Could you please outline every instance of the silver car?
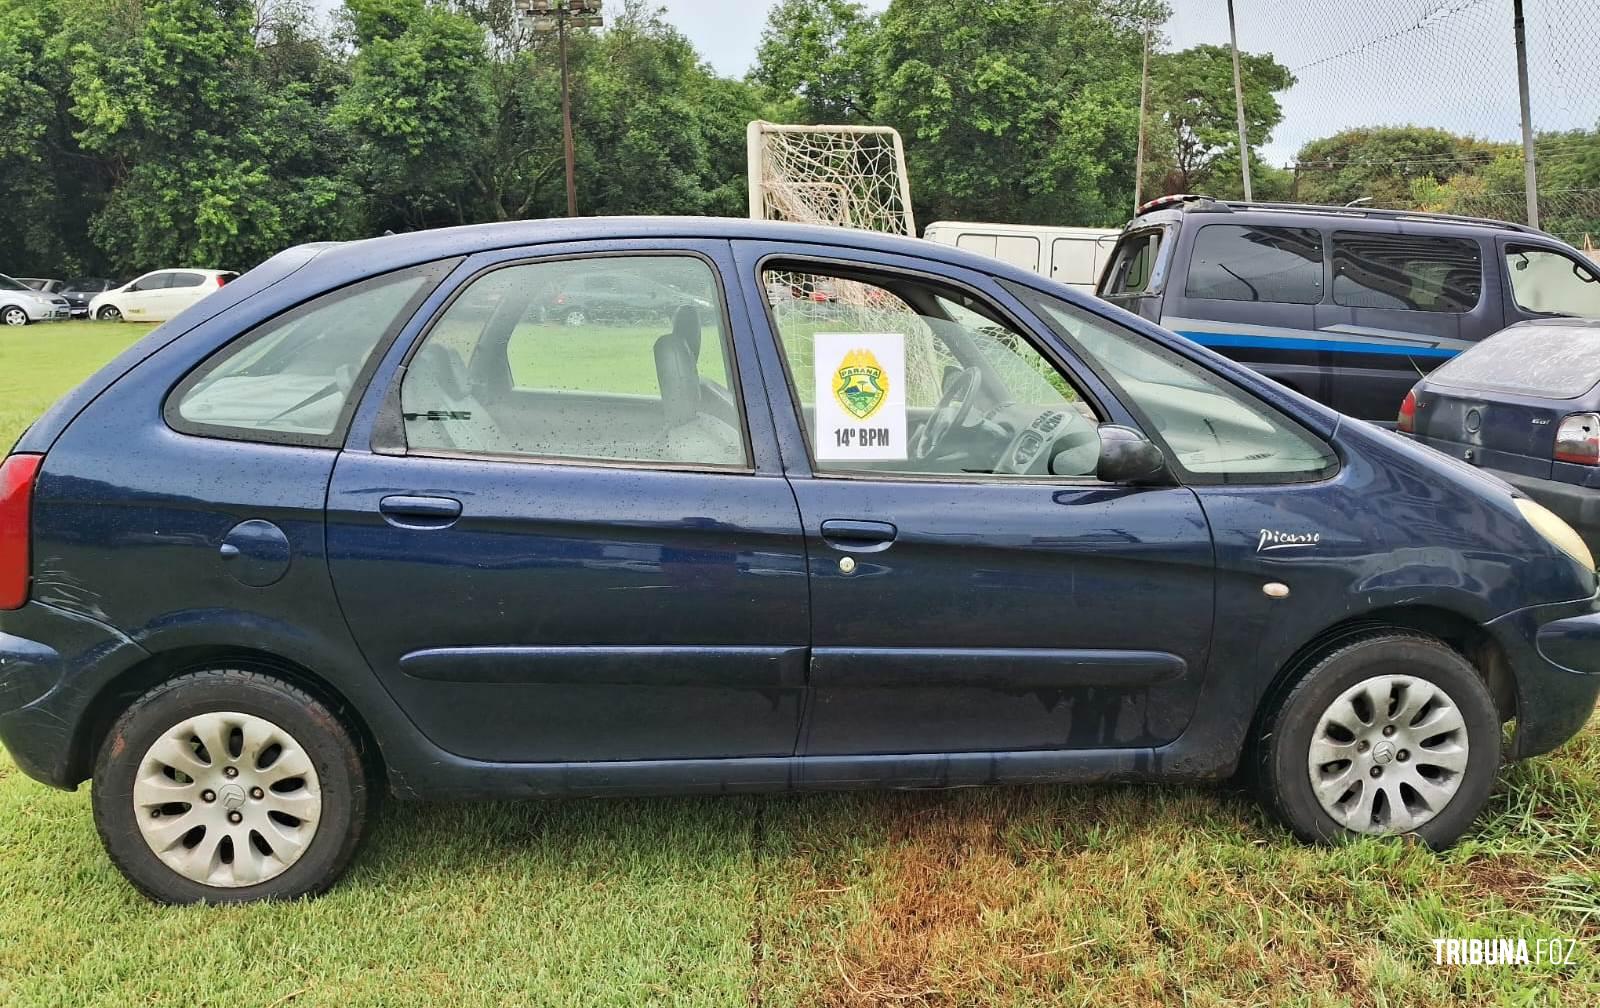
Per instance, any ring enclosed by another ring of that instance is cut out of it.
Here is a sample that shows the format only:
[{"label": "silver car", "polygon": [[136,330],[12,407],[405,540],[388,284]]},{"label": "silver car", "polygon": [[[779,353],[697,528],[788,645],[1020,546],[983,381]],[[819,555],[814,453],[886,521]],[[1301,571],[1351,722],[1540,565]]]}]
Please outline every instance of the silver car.
[{"label": "silver car", "polygon": [[0,324],[8,326],[22,326],[34,321],[63,320],[70,318],[70,305],[66,299],[57,295],[37,291],[8,276],[0,273]]}]

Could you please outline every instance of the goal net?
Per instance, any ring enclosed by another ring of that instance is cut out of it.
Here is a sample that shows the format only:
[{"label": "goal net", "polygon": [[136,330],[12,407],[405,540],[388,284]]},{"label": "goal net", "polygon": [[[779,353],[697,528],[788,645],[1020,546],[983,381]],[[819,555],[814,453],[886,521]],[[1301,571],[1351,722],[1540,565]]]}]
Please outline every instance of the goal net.
[{"label": "goal net", "polygon": [[747,129],[750,215],[754,219],[781,220],[848,227],[915,236],[915,228],[902,140],[892,127],[827,125],[804,126],[776,124],[758,120],[750,123]]}]

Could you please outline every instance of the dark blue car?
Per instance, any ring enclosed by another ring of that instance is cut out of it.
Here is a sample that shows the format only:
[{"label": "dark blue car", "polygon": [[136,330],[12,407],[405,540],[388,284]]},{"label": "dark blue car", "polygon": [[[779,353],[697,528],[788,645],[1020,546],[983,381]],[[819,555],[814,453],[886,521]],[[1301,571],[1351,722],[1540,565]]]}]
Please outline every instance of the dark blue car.
[{"label": "dark blue car", "polygon": [[1591,550],[1600,548],[1600,320],[1569,318],[1520,323],[1472,348],[1419,381],[1403,401],[1397,427],[1424,444],[1489,471],[1554,512],[1574,527]]},{"label": "dark blue car", "polygon": [[[56,405],[20,439],[0,476],[0,739],[29,775],[68,789],[92,776],[96,823],[112,857],[137,888],[162,901],[233,901],[314,893],[332,884],[353,855],[380,788],[402,798],[476,798],[1220,778],[1248,768],[1267,802],[1304,839],[1411,833],[1435,847],[1459,838],[1483,807],[1502,756],[1501,724],[1515,718],[1514,758],[1550,751],[1585,724],[1600,688],[1600,606],[1592,557],[1566,524],[1500,482],[1396,435],[1341,416],[1138,318],[1031,273],[935,244],[842,230],[702,219],[595,219],[472,227],[288,250],[164,325]],[[596,272],[682,293],[670,316],[589,324],[552,318],[546,306]],[[830,290],[826,304],[786,295],[795,288]]]}]

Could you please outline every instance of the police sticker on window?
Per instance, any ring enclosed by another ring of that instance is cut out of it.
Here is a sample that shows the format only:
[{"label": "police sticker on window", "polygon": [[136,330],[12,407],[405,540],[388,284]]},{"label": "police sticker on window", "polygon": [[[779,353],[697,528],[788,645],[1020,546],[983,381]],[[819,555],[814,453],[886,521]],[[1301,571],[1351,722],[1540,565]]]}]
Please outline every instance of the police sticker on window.
[{"label": "police sticker on window", "polygon": [[818,333],[814,345],[816,428],[816,456],[820,459],[897,460],[907,458],[906,380],[904,335],[897,333]]}]

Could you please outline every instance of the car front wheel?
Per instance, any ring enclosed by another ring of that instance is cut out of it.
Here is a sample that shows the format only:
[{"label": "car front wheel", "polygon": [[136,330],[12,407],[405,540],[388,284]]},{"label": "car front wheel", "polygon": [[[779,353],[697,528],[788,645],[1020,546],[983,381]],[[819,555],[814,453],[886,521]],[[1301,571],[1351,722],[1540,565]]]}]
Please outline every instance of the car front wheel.
[{"label": "car front wheel", "polygon": [[23,326],[28,324],[29,318],[25,310],[15,306],[8,306],[0,310],[0,322],[7,326]]},{"label": "car front wheel", "polygon": [[1409,632],[1380,632],[1342,645],[1316,662],[1282,698],[1259,741],[1257,776],[1263,798],[1300,837],[1317,842],[1337,842],[1362,836],[1412,835],[1436,850],[1451,845],[1471,827],[1488,799],[1500,761],[1500,718],[1485,682],[1465,658],[1438,640]]},{"label": "car front wheel", "polygon": [[120,321],[122,317],[120,310],[115,305],[106,305],[99,309],[96,315],[97,320],[111,322]]},{"label": "car front wheel", "polygon": [[101,747],[94,774],[92,800],[97,828],[110,857],[132,884],[150,898],[166,903],[229,903],[302,897],[326,891],[345,870],[365,830],[369,801],[362,761],[349,733],[322,703],[285,682],[250,670],[220,669],[187,674],[158,686],[133,703],[115,723]]}]

